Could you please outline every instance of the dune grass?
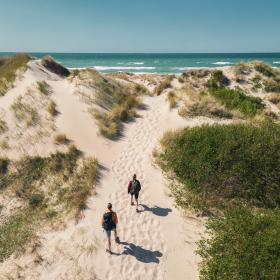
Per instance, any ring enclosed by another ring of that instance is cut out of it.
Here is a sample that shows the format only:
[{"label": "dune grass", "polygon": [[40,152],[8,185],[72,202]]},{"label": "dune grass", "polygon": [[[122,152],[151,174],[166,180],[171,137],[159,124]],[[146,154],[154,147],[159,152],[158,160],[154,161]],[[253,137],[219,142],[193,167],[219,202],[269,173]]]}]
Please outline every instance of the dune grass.
[{"label": "dune grass", "polygon": [[17,55],[5,59],[5,60],[0,67],[0,96],[3,96],[12,85],[14,82],[16,78],[18,71],[23,71],[26,69],[28,61],[31,60],[29,56],[25,54],[17,54]]},{"label": "dune grass", "polygon": [[37,87],[38,89],[42,94],[47,96],[48,95],[51,93],[51,89],[49,84],[45,81],[38,81],[37,83]]},{"label": "dune grass", "polygon": [[11,108],[15,117],[18,122],[22,122],[28,127],[37,125],[40,121],[40,117],[38,112],[36,108],[27,103],[23,101],[23,96],[18,96],[12,105]]},{"label": "dune grass", "polygon": [[230,84],[230,80],[223,74],[223,71],[219,70],[215,70],[211,72],[211,74],[210,78],[208,82],[208,86],[210,89],[215,88],[224,87],[229,85]]},{"label": "dune grass", "polygon": [[54,101],[50,101],[47,108],[48,113],[53,117],[54,117],[58,114],[57,107],[56,103]]},{"label": "dune grass", "polygon": [[177,98],[176,93],[174,91],[170,91],[168,94],[167,99],[169,103],[169,106],[170,110],[176,107],[177,103],[177,99],[176,101]]},{"label": "dune grass", "polygon": [[156,95],[160,95],[163,91],[169,88],[171,88],[171,83],[175,76],[173,75],[167,75],[159,84],[155,89],[155,93]]},{"label": "dune grass", "polygon": [[49,224],[55,216],[57,221],[63,220],[67,217],[74,217],[78,218],[80,211],[85,208],[87,199],[90,195],[96,182],[98,175],[98,163],[96,159],[92,158],[83,158],[81,152],[72,145],[66,153],[58,152],[52,154],[48,157],[25,157],[20,160],[9,163],[12,167],[1,173],[0,188],[1,192],[7,191],[12,192],[24,202],[23,207],[8,217],[4,223],[0,225],[0,263],[7,258],[14,252],[25,247],[27,243],[33,240],[38,229]]},{"label": "dune grass", "polygon": [[253,117],[264,110],[265,106],[260,98],[245,95],[240,89],[231,89],[224,87],[212,87],[214,88],[210,88],[209,93],[224,105],[227,109],[232,110],[237,110],[244,114],[244,116],[249,117]]},{"label": "dune grass", "polygon": [[276,75],[276,71],[269,65],[263,62],[257,61],[254,66],[255,70],[260,73],[267,77],[275,77]]}]

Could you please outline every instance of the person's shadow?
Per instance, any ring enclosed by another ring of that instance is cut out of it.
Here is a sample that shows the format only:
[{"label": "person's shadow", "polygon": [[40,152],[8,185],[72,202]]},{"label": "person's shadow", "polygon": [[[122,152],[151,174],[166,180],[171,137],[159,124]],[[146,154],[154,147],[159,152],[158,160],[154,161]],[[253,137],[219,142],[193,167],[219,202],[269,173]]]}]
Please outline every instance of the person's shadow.
[{"label": "person's shadow", "polygon": [[142,212],[147,211],[151,212],[155,215],[160,216],[167,216],[169,212],[172,212],[172,209],[168,208],[162,208],[158,206],[150,207],[148,207],[148,206],[144,204],[140,204],[141,207],[142,205],[143,210],[139,210],[139,212]]},{"label": "person's shadow", "polygon": [[129,255],[133,256],[139,261],[145,263],[159,263],[159,258],[163,255],[162,253],[158,251],[154,251],[142,248],[141,246],[138,246],[132,243],[124,242],[119,242],[119,244],[125,245],[124,248],[124,252],[123,250],[122,255]]}]

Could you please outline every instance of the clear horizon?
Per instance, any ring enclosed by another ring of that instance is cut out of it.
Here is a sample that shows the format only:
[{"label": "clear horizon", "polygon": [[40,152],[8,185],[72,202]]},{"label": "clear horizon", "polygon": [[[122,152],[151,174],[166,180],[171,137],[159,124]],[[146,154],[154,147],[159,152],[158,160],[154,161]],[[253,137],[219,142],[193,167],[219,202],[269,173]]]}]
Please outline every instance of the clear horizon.
[{"label": "clear horizon", "polygon": [[206,1],[202,0],[177,0],[171,1],[164,0],[159,3],[155,0],[136,2],[126,0],[101,2],[86,0],[82,1],[66,0],[57,1],[29,0],[24,1],[16,0],[2,0],[0,6],[3,12],[0,19],[0,31],[1,41],[0,52],[33,52],[56,53],[275,53],[280,52],[280,36],[278,36],[280,24],[280,18],[278,14],[280,7],[280,2],[275,0],[269,0],[265,2],[261,0],[251,1],[244,1],[238,0],[229,2],[221,0]]}]

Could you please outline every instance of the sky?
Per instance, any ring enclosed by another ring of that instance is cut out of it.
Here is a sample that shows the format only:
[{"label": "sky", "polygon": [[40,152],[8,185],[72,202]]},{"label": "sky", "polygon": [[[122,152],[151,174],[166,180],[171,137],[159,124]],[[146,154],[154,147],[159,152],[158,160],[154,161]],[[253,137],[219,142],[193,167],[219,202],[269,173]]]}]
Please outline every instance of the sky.
[{"label": "sky", "polygon": [[145,52],[280,52],[280,0],[275,0],[0,0],[0,51],[53,52],[128,52],[134,53]]}]

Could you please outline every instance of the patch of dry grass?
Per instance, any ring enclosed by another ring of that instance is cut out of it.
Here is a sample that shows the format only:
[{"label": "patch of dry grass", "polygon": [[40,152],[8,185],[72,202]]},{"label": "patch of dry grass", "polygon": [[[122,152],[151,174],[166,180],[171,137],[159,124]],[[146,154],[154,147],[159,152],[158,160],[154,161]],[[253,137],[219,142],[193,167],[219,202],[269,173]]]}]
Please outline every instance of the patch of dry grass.
[{"label": "patch of dry grass", "polygon": [[54,142],[56,145],[60,145],[67,144],[68,142],[68,140],[65,134],[63,133],[58,133],[60,134],[56,134],[54,137]]},{"label": "patch of dry grass", "polygon": [[49,84],[45,81],[38,81],[37,83],[37,87],[40,92],[45,95],[50,95],[51,91],[51,88]]},{"label": "patch of dry grass", "polygon": [[34,126],[40,123],[40,118],[37,109],[29,104],[23,101],[23,96],[18,96],[12,105],[11,108],[15,117],[18,122],[24,122],[27,127]]},{"label": "patch of dry grass", "polygon": [[160,95],[163,91],[169,88],[171,88],[171,83],[175,76],[173,75],[167,75],[160,83],[155,89],[155,93],[156,95]]},{"label": "patch of dry grass", "polygon": [[175,92],[174,91],[170,91],[168,94],[167,98],[169,103],[169,106],[170,110],[176,107],[177,105],[177,97]]},{"label": "patch of dry grass", "polygon": [[271,94],[268,98],[268,99],[271,103],[276,104],[276,105],[280,103],[280,94],[275,93]]},{"label": "patch of dry grass", "polygon": [[56,103],[54,101],[50,101],[48,106],[47,109],[48,113],[53,117],[55,117],[58,113]]}]

